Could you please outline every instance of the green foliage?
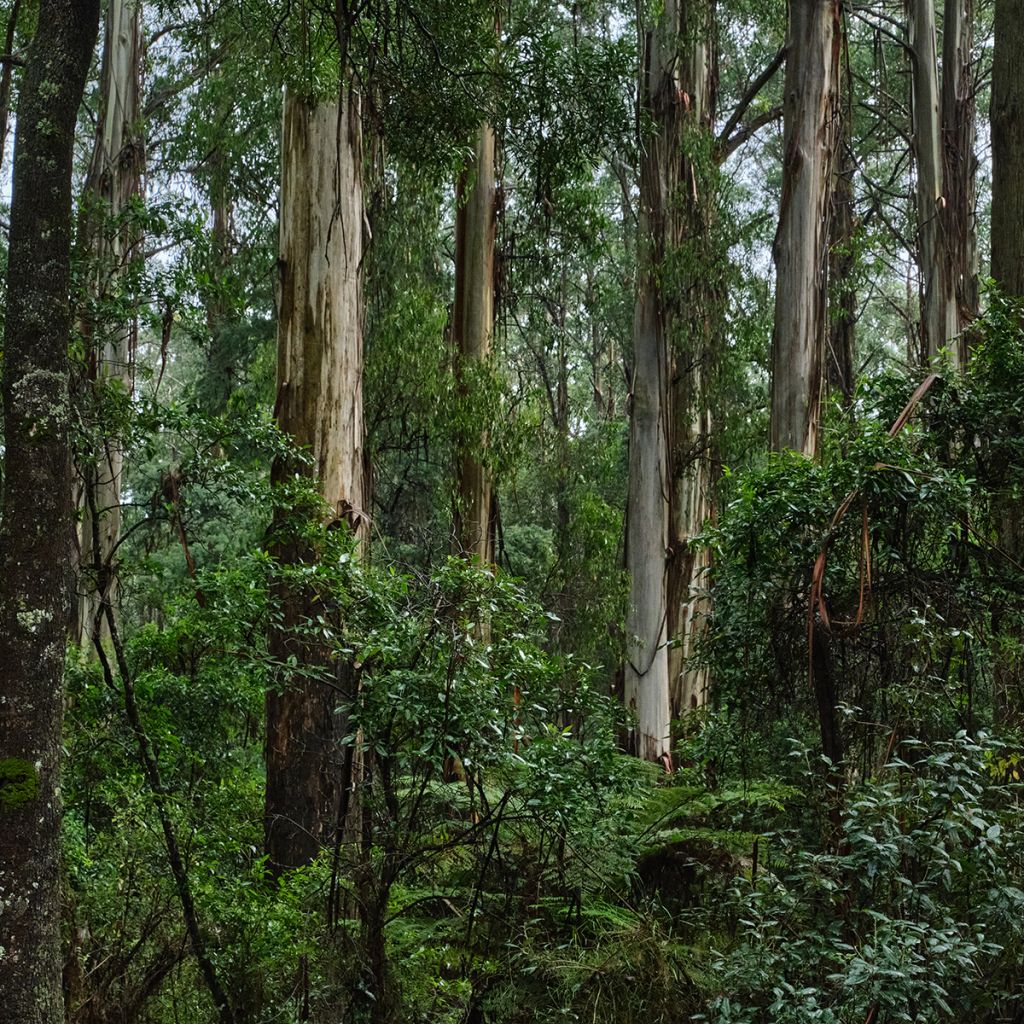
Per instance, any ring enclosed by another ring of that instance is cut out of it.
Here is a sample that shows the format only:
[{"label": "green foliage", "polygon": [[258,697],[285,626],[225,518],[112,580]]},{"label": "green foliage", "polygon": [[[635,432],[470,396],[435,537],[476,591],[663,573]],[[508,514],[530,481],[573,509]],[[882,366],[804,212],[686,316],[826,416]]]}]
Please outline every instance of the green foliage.
[{"label": "green foliage", "polygon": [[37,798],[39,787],[38,771],[32,763],[18,758],[5,758],[0,761],[0,810],[7,812],[19,810]]},{"label": "green foliage", "polygon": [[[848,12],[843,81],[857,164],[850,279],[832,282],[833,297],[855,292],[861,381],[852,410],[828,409],[820,459],[765,454],[773,299],[769,268],[781,187],[780,71],[752,98],[747,91],[786,40],[785,5],[739,0],[686,4],[688,33],[714,32],[715,128],[768,122],[726,161],[714,131],[685,131],[687,223],[660,266],[677,371],[704,341],[711,350],[699,397],[713,412],[716,514],[702,539],[713,546],[711,631],[696,654],[712,669],[714,704],[679,723],[673,776],[621,755],[618,692],[629,584],[622,573],[636,253],[641,252],[638,165],[653,128],[635,113],[643,34],[664,5],[415,2],[411,4],[153,0],[145,9],[146,194],[116,218],[84,198],[75,268],[74,463],[82,480],[101,472],[111,448],[124,455],[120,540],[108,568],[84,567],[78,587],[95,591],[109,567],[124,659],[162,787],[149,790],[117,665],[108,679],[91,648],[69,658],[64,799],[64,922],[69,1024],[212,1024],[216,1020],[169,871],[165,826],[177,835],[203,942],[241,1023],[518,1024],[575,1021],[777,1023],[1023,1020],[1024,820],[1021,813],[1024,599],[1019,511],[1024,493],[1024,346],[1020,308],[992,292],[964,374],[946,368],[895,438],[888,431],[921,379],[902,363],[919,339],[912,273],[903,43],[889,13],[867,4]],[[276,211],[282,85],[321,102],[358,91],[363,121],[365,420],[370,539],[361,546],[326,516],[309,459],[275,429]],[[331,687],[341,740],[331,754],[351,771],[343,824],[312,865],[273,878],[264,858],[265,698],[293,681]],[[456,183],[484,120],[498,137],[493,357],[457,377],[450,344]],[[496,481],[497,567],[450,558],[456,453],[469,449]],[[0,812],[36,798],[39,780],[31,764],[0,760]],[[98,350],[131,336],[132,383],[94,373]],[[87,232],[139,241],[123,265],[88,249]],[[822,710],[836,706],[842,760],[821,759]],[[13,40],[13,84],[39,5],[27,4]],[[288,655],[272,654],[267,634],[288,622]],[[297,617],[282,607],[286,591],[308,599]],[[979,31],[977,81],[990,48]],[[87,97],[81,139],[96,131]],[[821,600],[809,597],[821,554]]]},{"label": "green foliage", "polygon": [[772,836],[770,863],[758,878],[742,881],[732,891],[726,916],[736,920],[732,941],[717,943],[711,960],[718,996],[704,1019],[717,1022],[836,1021],[874,1017],[891,1021],[985,1019],[986,1014],[1012,1017],[1019,1008],[1022,879],[1019,786],[994,781],[986,769],[987,759],[1001,747],[982,735],[976,741],[963,734],[930,747],[909,742],[875,779],[851,791],[844,811],[839,852],[809,852],[792,833]]}]

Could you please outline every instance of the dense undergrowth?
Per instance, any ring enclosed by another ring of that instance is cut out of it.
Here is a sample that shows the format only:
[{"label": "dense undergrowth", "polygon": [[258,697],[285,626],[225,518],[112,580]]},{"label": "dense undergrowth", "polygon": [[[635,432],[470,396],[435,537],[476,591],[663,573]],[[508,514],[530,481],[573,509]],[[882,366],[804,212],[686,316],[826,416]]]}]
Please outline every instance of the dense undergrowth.
[{"label": "dense undergrowth", "polygon": [[[775,457],[726,480],[730,499],[713,529],[715,617],[702,650],[716,681],[712,707],[680,723],[673,776],[618,753],[622,716],[606,662],[609,629],[573,627],[596,640],[572,655],[530,581],[450,559],[429,571],[356,556],[342,531],[321,531],[311,496],[273,495],[254,468],[280,442],[259,418],[152,410],[179,453],[173,500],[155,467],[152,504],[139,503],[123,574],[125,665],[162,781],[162,802],[181,848],[208,953],[241,1021],[592,1022],[764,1023],[1024,1022],[1024,759],[1019,734],[1022,571],[1006,517],[1020,504],[1024,451],[1024,352],[1014,311],[995,301],[966,376],[942,374],[891,433],[919,382],[891,374],[862,383],[852,417],[834,409],[821,461]],[[74,656],[71,663],[66,791],[66,986],[70,1019],[83,1024],[208,1022],[216,1016],[198,975],[167,862],[164,828],[124,708],[124,691],[97,661]],[[277,573],[297,574],[323,611],[301,628],[359,676],[358,698],[340,702],[356,784],[335,841],[311,867],[271,879],[263,858],[262,701],[275,673],[265,642]],[[283,569],[264,554],[263,533],[270,521],[316,536],[320,561]],[[189,575],[171,571],[182,551],[152,538],[188,504],[195,568]],[[602,581],[609,604],[621,603],[619,580]],[[147,453],[139,448],[137,486],[142,494]]]}]

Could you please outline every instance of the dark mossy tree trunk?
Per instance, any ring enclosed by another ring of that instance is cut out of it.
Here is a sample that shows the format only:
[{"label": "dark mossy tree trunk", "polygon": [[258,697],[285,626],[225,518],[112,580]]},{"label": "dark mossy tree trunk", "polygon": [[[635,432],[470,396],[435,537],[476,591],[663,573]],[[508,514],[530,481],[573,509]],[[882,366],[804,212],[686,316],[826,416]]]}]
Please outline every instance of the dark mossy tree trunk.
[{"label": "dark mossy tree trunk", "polygon": [[75,123],[98,30],[100,0],[41,0],[37,33],[30,48],[19,101],[14,163],[3,365],[4,488],[0,537],[0,946],[0,1015],[7,1024],[57,1024],[62,1021],[59,871],[61,811],[59,772],[65,650],[71,623],[73,566],[69,427],[70,413],[68,349],[72,323],[70,290],[71,180]]},{"label": "dark mossy tree trunk", "polygon": [[[991,120],[993,170],[991,234],[991,275],[1004,294],[1013,299],[1024,300],[1024,18],[1018,4],[1012,0],[997,0],[995,7],[995,39],[992,81]],[[1007,636],[1006,648],[996,656],[995,681],[999,715],[1004,719],[1020,724],[1024,717],[1024,670],[1018,650],[1018,637]],[[1018,563],[1024,555],[1024,515],[1010,487],[995,496],[994,505],[999,548]],[[1002,601],[994,610],[993,630],[997,635],[1009,633]]]}]

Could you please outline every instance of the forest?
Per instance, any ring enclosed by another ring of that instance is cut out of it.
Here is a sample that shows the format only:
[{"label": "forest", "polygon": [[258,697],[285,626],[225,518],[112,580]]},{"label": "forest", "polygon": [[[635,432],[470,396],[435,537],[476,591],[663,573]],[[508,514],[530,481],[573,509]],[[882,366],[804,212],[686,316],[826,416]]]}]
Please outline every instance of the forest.
[{"label": "forest", "polygon": [[1002,0],[0,0],[0,364],[0,1024],[1024,1024],[1024,2]]}]

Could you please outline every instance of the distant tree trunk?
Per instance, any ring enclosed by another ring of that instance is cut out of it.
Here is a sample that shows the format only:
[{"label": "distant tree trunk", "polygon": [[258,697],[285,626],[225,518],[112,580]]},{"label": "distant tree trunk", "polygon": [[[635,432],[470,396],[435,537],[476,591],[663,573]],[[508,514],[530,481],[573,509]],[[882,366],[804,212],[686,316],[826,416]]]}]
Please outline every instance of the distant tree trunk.
[{"label": "distant tree trunk", "polygon": [[959,329],[956,291],[951,274],[947,238],[944,230],[946,198],[943,171],[944,165],[935,18],[935,0],[909,0],[909,41],[912,64],[912,132],[917,169],[916,195],[918,228],[918,262],[921,299],[922,362],[926,365],[934,361],[943,349],[949,348]]},{"label": "distant tree trunk", "polygon": [[943,30],[942,123],[944,191],[943,226],[949,272],[957,310],[957,338],[954,355],[958,365],[966,365],[969,353],[969,326],[978,314],[980,304],[976,224],[977,178],[975,89],[972,70],[973,35],[975,14],[974,0],[945,0]]},{"label": "distant tree trunk", "polygon": [[771,446],[776,451],[791,449],[812,457],[817,452],[820,423],[824,340],[827,329],[829,206],[836,147],[836,124],[839,89],[840,10],[838,0],[791,0],[785,77],[783,182],[779,226],[774,245],[776,285],[771,394]]},{"label": "distant tree trunk", "polygon": [[[288,89],[284,99],[280,228],[277,416],[279,427],[312,456],[312,469],[278,458],[271,476],[277,485],[307,471],[315,475],[332,521],[348,522],[359,538],[365,538],[362,385],[362,306],[361,273],[363,222],[360,102],[348,85],[339,102],[312,102]],[[283,581],[277,589],[282,618],[270,632],[270,652],[283,667],[293,655],[301,669],[293,675],[283,668],[279,684],[266,694],[267,728],[266,850],[274,870],[307,864],[333,836],[343,752],[337,747],[340,727],[335,711],[340,699],[332,685],[342,673],[329,652],[300,632],[316,611],[312,593]],[[307,544],[277,538],[272,551],[284,566],[302,564],[317,557]]]},{"label": "distant tree trunk", "polygon": [[596,297],[593,276],[587,271],[584,308],[589,311],[591,350],[590,354],[593,404],[593,415],[599,421],[610,421],[616,418],[616,407],[615,394],[616,382],[614,377],[617,367],[616,348],[613,334],[605,335],[599,315],[596,311]]},{"label": "distant tree trunk", "polygon": [[[87,310],[80,325],[88,346],[86,370],[91,386],[97,389],[100,403],[103,390],[113,384],[131,392],[137,327],[134,317],[114,325],[92,316],[88,308],[116,296],[133,260],[137,258],[141,239],[136,225],[121,223],[133,199],[141,195],[144,147],[140,132],[141,80],[141,3],[136,0],[110,0],[106,8],[98,125],[84,194],[81,245],[91,273],[87,282]],[[118,439],[104,436],[100,450],[89,452],[81,471],[81,487],[90,489],[95,500],[80,499],[80,587],[76,635],[79,640],[87,639],[95,621],[106,628],[97,613],[102,596],[98,591],[99,581],[89,575],[95,562],[94,536],[99,536],[99,561],[106,566],[120,538],[123,453]],[[95,507],[100,521],[94,532],[90,508]],[[116,586],[116,574],[109,574],[109,588]]]},{"label": "distant tree trunk", "polygon": [[674,110],[666,127],[678,135],[678,178],[667,225],[678,268],[669,285],[674,293],[668,297],[672,375],[670,392],[671,416],[670,468],[672,481],[667,572],[668,654],[672,718],[707,703],[709,674],[693,657],[711,611],[707,595],[710,549],[692,544],[712,514],[712,373],[717,358],[718,326],[722,319],[721,270],[726,255],[716,250],[713,225],[717,190],[717,169],[711,159],[716,102],[715,5],[713,0],[684,0],[678,3],[678,90],[682,109]]},{"label": "distant tree trunk", "polygon": [[841,114],[840,150],[832,186],[829,257],[829,294],[830,300],[825,378],[829,392],[840,397],[845,409],[852,404],[856,378],[856,292],[854,279],[856,259],[853,249],[855,229],[854,204],[854,180],[856,173],[856,161],[853,147],[850,104],[844,104]]},{"label": "distant tree trunk", "polygon": [[208,291],[203,297],[209,338],[207,360],[209,408],[217,414],[226,408],[236,384],[230,348],[225,343],[225,330],[230,324],[232,304],[227,290],[233,243],[232,233],[233,205],[227,167],[223,152],[219,149],[211,157],[211,176],[209,191],[211,222],[212,264]]},{"label": "distant tree trunk", "polygon": [[[491,125],[483,124],[477,137],[473,162],[460,176],[456,191],[455,260],[455,292],[452,333],[455,350],[456,373],[460,388],[467,388],[465,377],[487,362],[491,354],[494,323],[494,259],[496,226],[495,139]],[[474,436],[459,424],[460,437],[457,454],[457,487],[455,510],[455,546],[458,553],[478,558],[485,566],[494,562],[494,501],[492,478],[482,455],[488,439],[480,435]]]},{"label": "distant tree trunk", "polygon": [[[991,275],[1004,294],[1019,301],[1024,300],[1024,21],[1018,4],[1007,0],[995,0],[995,37],[992,78],[991,120],[993,169],[991,235]],[[1019,725],[1024,721],[1024,665],[1014,643],[1011,650],[998,652],[995,665],[995,684],[998,716]],[[1024,521],[1019,498],[1009,487],[993,501],[999,548],[1019,564],[1024,557]],[[993,631],[998,634],[1006,630],[1004,602],[1000,601],[994,611]]]},{"label": "distant tree trunk", "polygon": [[29,49],[18,107],[8,259],[2,390],[4,421],[4,480],[0,541],[0,894],[0,989],[3,1019],[11,1024],[60,1024],[62,1020],[59,844],[62,808],[59,773],[64,694],[64,659],[72,612],[72,519],[69,432],[70,410],[68,347],[72,324],[70,295],[71,181],[75,124],[98,31],[99,0],[41,0],[37,32]]}]

